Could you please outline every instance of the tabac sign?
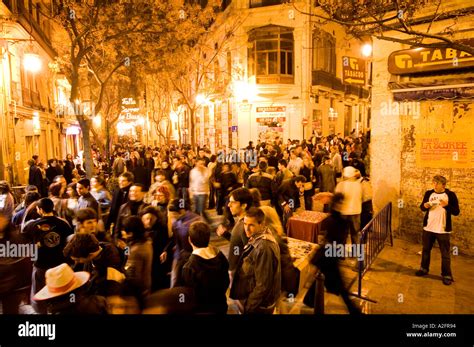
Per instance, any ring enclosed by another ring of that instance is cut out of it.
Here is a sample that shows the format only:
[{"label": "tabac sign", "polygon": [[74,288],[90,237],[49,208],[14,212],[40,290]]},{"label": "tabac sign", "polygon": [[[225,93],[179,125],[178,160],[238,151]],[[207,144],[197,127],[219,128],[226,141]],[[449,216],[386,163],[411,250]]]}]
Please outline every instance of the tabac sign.
[{"label": "tabac sign", "polygon": [[[413,49],[403,50],[392,52],[388,59],[388,71],[392,74],[398,75],[434,71],[457,69],[468,67],[474,67],[474,57],[469,53],[451,48],[417,48]],[[468,44],[474,45],[472,41]]]},{"label": "tabac sign", "polygon": [[346,84],[361,85],[365,85],[366,79],[366,61],[363,59],[353,57],[343,56],[343,83]]}]

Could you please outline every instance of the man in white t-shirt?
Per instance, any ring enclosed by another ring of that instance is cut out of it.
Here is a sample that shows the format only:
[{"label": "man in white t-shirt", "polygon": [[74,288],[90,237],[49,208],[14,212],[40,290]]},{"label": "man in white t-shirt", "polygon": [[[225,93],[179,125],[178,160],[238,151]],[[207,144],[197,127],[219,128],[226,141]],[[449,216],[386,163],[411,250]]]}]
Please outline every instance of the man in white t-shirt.
[{"label": "man in white t-shirt", "polygon": [[421,266],[415,275],[422,276],[428,274],[429,270],[431,250],[434,244],[435,240],[437,240],[440,248],[442,260],[442,270],[443,284],[450,285],[453,281],[450,263],[450,235],[452,230],[451,215],[457,216],[460,212],[457,197],[455,193],[445,188],[447,181],[445,177],[438,175],[433,178],[434,189],[426,191],[422,202],[420,206],[421,210],[425,212],[423,234],[422,238],[423,246]]}]

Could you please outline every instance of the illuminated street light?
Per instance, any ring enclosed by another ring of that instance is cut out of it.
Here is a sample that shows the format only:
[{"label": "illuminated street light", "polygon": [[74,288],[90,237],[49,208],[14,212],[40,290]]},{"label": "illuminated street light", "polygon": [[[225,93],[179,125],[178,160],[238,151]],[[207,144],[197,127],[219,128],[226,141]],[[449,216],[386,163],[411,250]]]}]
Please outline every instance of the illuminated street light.
[{"label": "illuminated street light", "polygon": [[102,118],[99,113],[98,115],[94,116],[93,119],[93,123],[94,127],[99,128],[101,127],[101,122]]},{"label": "illuminated street light", "polygon": [[372,45],[369,43],[367,43],[363,45],[361,50],[364,57],[370,57],[372,53]]},{"label": "illuminated street light", "polygon": [[233,93],[236,100],[241,101],[248,100],[246,101],[253,100],[257,94],[257,88],[255,84],[251,84],[244,81],[235,81],[233,85]]},{"label": "illuminated street light", "polygon": [[41,70],[42,64],[41,60],[38,54],[33,53],[29,52],[31,53],[25,53],[24,55],[23,64],[25,69],[30,72],[35,73],[39,72]]},{"label": "illuminated street light", "polygon": [[198,94],[196,97],[196,102],[198,105],[202,105],[208,103],[209,100],[202,94]]}]

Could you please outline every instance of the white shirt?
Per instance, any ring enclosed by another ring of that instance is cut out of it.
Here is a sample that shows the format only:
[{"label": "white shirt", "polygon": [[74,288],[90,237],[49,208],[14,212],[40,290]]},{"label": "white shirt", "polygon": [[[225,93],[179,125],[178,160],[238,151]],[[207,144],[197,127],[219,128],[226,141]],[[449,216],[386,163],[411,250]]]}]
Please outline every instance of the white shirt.
[{"label": "white shirt", "polygon": [[299,175],[300,170],[303,166],[303,160],[299,157],[294,158],[296,159],[291,159],[288,164],[287,167],[294,175]]},{"label": "white shirt", "polygon": [[440,205],[440,201],[443,200],[449,202],[448,196],[445,192],[439,193],[434,192],[429,196],[429,201],[432,205],[428,213],[428,219],[427,224],[424,228],[424,230],[436,233],[440,233],[442,234],[447,233],[451,233],[445,231],[446,225],[446,209]]},{"label": "white shirt", "polygon": [[361,214],[362,208],[362,198],[363,194],[361,182],[355,179],[348,179],[338,183],[335,189],[335,192],[344,194],[344,199],[339,212],[343,215],[354,215]]},{"label": "white shirt", "polygon": [[193,168],[190,172],[190,179],[189,188],[192,194],[200,195],[205,194],[209,194],[209,169],[205,167],[201,170],[197,168]]}]

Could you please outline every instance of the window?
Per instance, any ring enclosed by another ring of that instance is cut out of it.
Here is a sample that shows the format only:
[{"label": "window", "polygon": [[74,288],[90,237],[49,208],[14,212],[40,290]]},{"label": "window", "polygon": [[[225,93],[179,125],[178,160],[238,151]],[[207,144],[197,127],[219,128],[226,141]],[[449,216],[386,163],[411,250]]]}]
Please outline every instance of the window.
[{"label": "window", "polygon": [[294,42],[292,28],[288,28],[276,26],[266,26],[268,27],[259,28],[252,30],[249,34],[248,68],[249,76],[256,76],[257,83],[265,84],[278,83],[293,83]]},{"label": "window", "polygon": [[335,42],[335,38],[327,32],[320,30],[315,30],[313,33],[313,71],[324,71],[336,75],[336,59]]}]

